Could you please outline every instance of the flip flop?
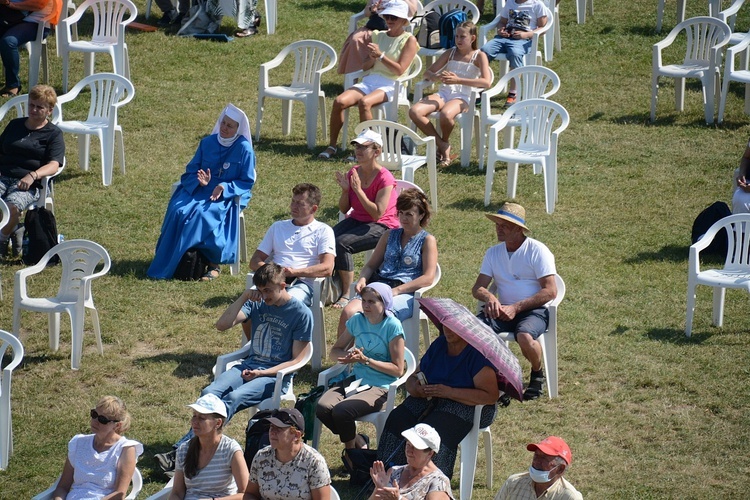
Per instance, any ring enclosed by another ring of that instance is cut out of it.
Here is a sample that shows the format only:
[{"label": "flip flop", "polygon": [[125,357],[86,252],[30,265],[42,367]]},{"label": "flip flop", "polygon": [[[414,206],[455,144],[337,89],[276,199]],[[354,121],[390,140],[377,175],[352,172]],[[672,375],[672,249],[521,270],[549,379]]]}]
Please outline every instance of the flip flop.
[{"label": "flip flop", "polygon": [[[11,98],[20,95],[21,91],[21,87],[20,86],[14,89],[9,89],[5,87],[4,86],[2,90],[0,90],[0,97],[7,98]],[[16,90],[13,93],[12,90]]]},{"label": "flip flop", "polygon": [[239,38],[243,38],[252,36],[257,34],[257,30],[248,28],[240,30],[239,30],[235,32],[235,36]]},{"label": "flip flop", "polygon": [[337,153],[338,152],[337,148],[332,146],[328,146],[325,150],[318,155],[318,159],[327,161],[332,159]]},{"label": "flip flop", "polygon": [[201,281],[212,281],[220,276],[220,272],[221,272],[219,267],[215,267],[213,268],[209,268],[207,272],[201,277]]},{"label": "flip flop", "polygon": [[346,307],[350,301],[350,299],[345,297],[340,297],[331,307],[335,309],[342,309]]}]

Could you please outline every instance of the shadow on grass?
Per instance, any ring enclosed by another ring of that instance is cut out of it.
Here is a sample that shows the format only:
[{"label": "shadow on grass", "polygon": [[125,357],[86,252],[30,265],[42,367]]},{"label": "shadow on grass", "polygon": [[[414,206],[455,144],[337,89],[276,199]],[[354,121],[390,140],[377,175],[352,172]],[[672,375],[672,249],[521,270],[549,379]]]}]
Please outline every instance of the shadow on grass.
[{"label": "shadow on grass", "polygon": [[[662,36],[660,37],[665,38],[672,28],[670,27],[663,26],[661,33],[656,34],[656,23],[654,20],[654,23],[649,25],[633,26],[629,27],[626,32],[632,35],[647,37]],[[601,31],[603,32],[608,28],[606,27]],[[610,31],[614,31],[612,28]]]},{"label": "shadow on grass", "polygon": [[333,220],[338,221],[339,213],[340,213],[337,207],[328,207],[324,208],[320,208],[318,212],[316,217],[320,220],[326,221],[327,220]]},{"label": "shadow on grass", "polygon": [[646,331],[645,336],[651,340],[663,342],[670,342],[677,345],[681,345],[702,344],[713,336],[713,334],[707,333],[693,334],[690,338],[686,337],[684,330],[672,328],[653,328]]},{"label": "shadow on grass", "polygon": [[221,306],[228,306],[237,299],[237,296],[217,296],[208,299],[203,302],[203,307],[209,308],[213,308]]},{"label": "shadow on grass", "polygon": [[666,245],[655,251],[647,251],[641,252],[632,257],[623,260],[624,264],[635,264],[650,261],[684,262],[688,260],[689,250],[689,246],[683,245],[672,245]]},{"label": "shadow on grass", "polygon": [[167,363],[177,362],[178,364],[174,370],[173,375],[178,378],[186,379],[198,376],[203,377],[211,373],[212,369],[216,362],[216,356],[209,355],[203,352],[198,352],[192,351],[181,353],[164,353],[153,356],[140,357],[135,359],[133,364],[137,366],[144,367],[150,364]]},{"label": "shadow on grass", "polygon": [[151,261],[137,260],[113,260],[109,273],[110,274],[123,277],[130,276],[140,279],[150,280],[146,274]]},{"label": "shadow on grass", "polygon": [[361,3],[355,3],[337,0],[325,0],[327,1],[307,2],[298,4],[298,8],[302,10],[308,10],[315,11],[326,7],[334,10],[338,12],[350,12],[353,14],[357,13],[361,11]]},{"label": "shadow on grass", "polygon": [[[274,139],[264,138],[262,131],[268,128],[261,130],[261,137],[259,141],[254,140],[253,145],[256,152],[271,152],[275,154],[281,154],[299,159],[301,157],[309,156],[311,160],[317,157],[316,148],[312,149],[308,149],[305,144],[290,145],[287,138],[279,139]],[[304,123],[293,128],[289,137],[298,138],[304,141],[305,135]],[[278,130],[275,130],[271,133],[277,134],[281,134],[281,129],[279,125]],[[266,127],[276,126],[267,124]]]},{"label": "shadow on grass", "polygon": [[471,212],[475,212],[479,211],[484,212],[495,212],[502,203],[503,202],[496,203],[492,203],[488,206],[485,207],[482,199],[478,198],[463,198],[448,205],[448,208]]}]

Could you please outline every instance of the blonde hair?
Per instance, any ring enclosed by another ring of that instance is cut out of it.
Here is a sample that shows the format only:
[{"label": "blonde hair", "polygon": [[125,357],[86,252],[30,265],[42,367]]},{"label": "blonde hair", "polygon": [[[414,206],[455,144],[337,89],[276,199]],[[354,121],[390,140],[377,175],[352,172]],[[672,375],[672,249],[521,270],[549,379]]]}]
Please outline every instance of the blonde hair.
[{"label": "blonde hair", "polygon": [[115,424],[119,426],[118,431],[119,434],[123,434],[129,430],[131,422],[131,417],[124,402],[119,397],[109,395],[103,397],[97,402],[96,407],[98,409],[102,409],[108,418],[119,421]]}]

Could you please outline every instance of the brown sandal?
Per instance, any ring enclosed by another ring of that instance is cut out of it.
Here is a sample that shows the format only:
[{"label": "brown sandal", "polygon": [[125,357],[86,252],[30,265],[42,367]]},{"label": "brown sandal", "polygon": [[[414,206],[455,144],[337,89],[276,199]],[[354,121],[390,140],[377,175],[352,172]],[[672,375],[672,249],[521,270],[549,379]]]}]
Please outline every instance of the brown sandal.
[{"label": "brown sandal", "polygon": [[18,96],[21,92],[21,88],[20,86],[16,88],[8,89],[7,87],[3,87],[0,91],[0,97],[6,98],[10,98]]}]

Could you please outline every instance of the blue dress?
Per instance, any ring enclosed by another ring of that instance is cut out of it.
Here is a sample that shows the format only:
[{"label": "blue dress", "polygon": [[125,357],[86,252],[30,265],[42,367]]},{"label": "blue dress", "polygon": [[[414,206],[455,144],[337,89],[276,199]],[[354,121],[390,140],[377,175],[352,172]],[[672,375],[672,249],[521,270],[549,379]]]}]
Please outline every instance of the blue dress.
[{"label": "blue dress", "polygon": [[[216,133],[202,140],[194,157],[187,166],[179,185],[169,202],[153,260],[147,272],[148,276],[155,279],[171,279],[184,252],[192,248],[199,249],[210,262],[226,264],[236,261],[237,246],[239,235],[236,230],[239,213],[234,201],[234,196],[240,196],[241,210],[246,207],[251,197],[251,191],[255,181],[255,158],[253,148],[249,140],[241,136],[229,147],[220,146]],[[211,171],[211,179],[207,186],[199,186],[196,173],[201,169]],[[211,193],[219,183],[224,187],[222,200],[210,201]]]}]

